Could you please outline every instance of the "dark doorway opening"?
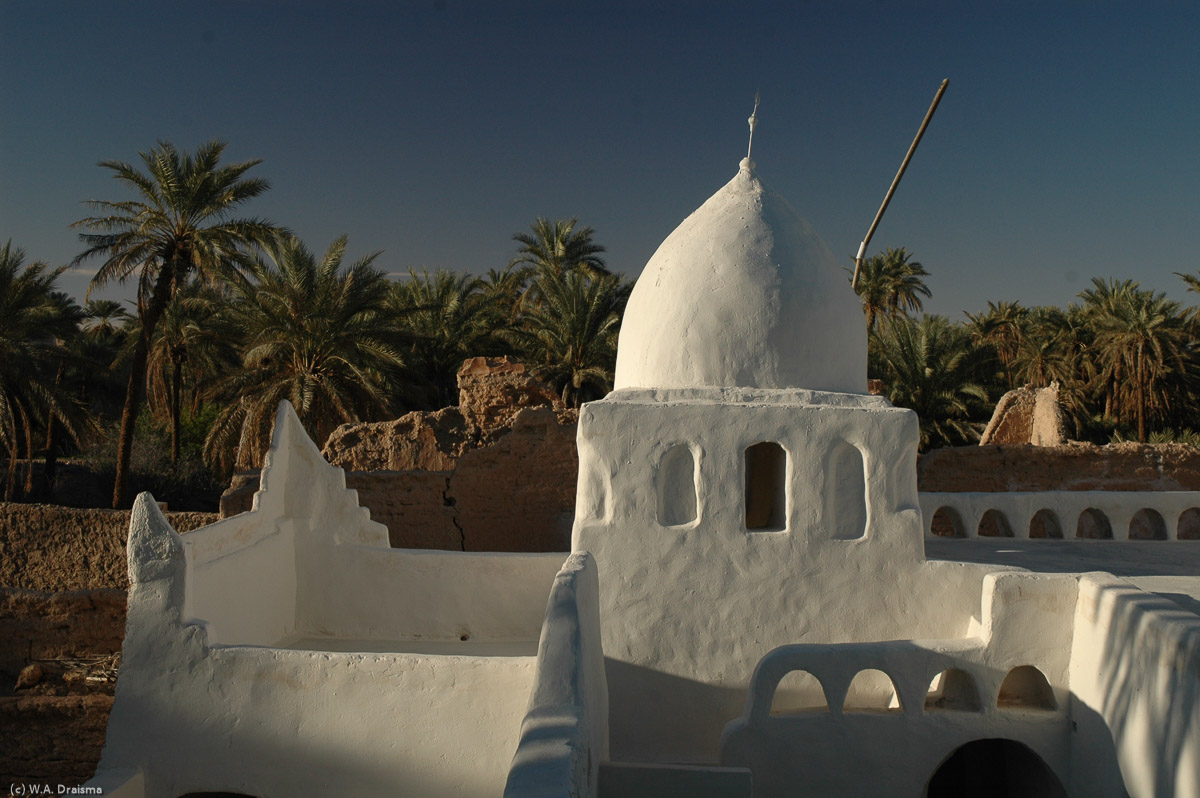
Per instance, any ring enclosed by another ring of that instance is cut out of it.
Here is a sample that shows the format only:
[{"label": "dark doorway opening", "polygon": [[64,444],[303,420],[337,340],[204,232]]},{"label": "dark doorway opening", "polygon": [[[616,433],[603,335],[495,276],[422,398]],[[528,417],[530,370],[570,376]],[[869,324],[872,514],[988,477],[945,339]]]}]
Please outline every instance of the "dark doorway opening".
[{"label": "dark doorway opening", "polygon": [[993,738],[972,741],[955,750],[942,764],[930,779],[927,792],[928,798],[1066,798],[1067,793],[1060,780],[1038,754],[1022,743],[1009,739]]}]

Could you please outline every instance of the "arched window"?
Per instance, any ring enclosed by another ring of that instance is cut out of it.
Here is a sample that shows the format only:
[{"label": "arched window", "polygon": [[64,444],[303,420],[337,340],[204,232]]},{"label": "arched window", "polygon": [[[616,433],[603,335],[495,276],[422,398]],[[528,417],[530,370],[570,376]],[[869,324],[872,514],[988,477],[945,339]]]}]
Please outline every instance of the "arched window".
[{"label": "arched window", "polygon": [[978,527],[978,535],[982,537],[1014,537],[1013,532],[1006,517],[999,509],[989,509],[983,514]]},{"label": "arched window", "polygon": [[1112,539],[1113,535],[1110,521],[1103,512],[1095,508],[1088,508],[1081,513],[1078,519],[1075,538],[1098,539]]},{"label": "arched window", "polygon": [[850,683],[843,708],[845,712],[866,711],[898,711],[902,709],[894,683],[886,673],[877,669],[865,669],[858,672]]},{"label": "arched window", "polygon": [[1005,678],[1001,686],[997,700],[997,706],[1001,708],[1022,709],[1054,710],[1057,706],[1052,689],[1043,673],[1034,666],[1024,665],[1012,669]]},{"label": "arched window", "polygon": [[1152,508],[1142,508],[1131,518],[1129,529],[1129,539],[1134,540],[1166,540],[1168,536],[1165,522],[1161,514]]},{"label": "arched window", "polygon": [[808,712],[829,711],[822,684],[813,674],[804,670],[794,670],[785,675],[776,687],[771,707],[771,715],[775,716]]},{"label": "arched window", "polygon": [[841,442],[831,453],[827,469],[826,523],[833,538],[846,540],[861,538],[866,534],[867,517],[865,464],[861,453],[858,448],[846,442]]},{"label": "arched window", "polygon": [[940,537],[952,537],[961,538],[966,536],[964,523],[956,510],[951,507],[941,507],[934,514],[931,520],[931,526],[930,530],[933,535]]},{"label": "arched window", "polygon": [[1048,509],[1041,509],[1030,520],[1029,538],[1048,538],[1061,539],[1063,535],[1061,526],[1055,513]]},{"label": "arched window", "polygon": [[1182,512],[1178,521],[1177,534],[1177,539],[1182,540],[1200,540],[1200,508],[1190,508]]},{"label": "arched window", "polygon": [[698,506],[696,483],[696,462],[692,450],[686,445],[674,445],[666,451],[660,461],[657,477],[658,511],[658,522],[664,526],[677,526],[691,523],[697,518]]},{"label": "arched window", "polygon": [[768,531],[783,531],[787,526],[787,453],[777,442],[761,442],[745,449],[745,522],[747,530]]},{"label": "arched window", "polygon": [[975,681],[970,674],[960,669],[950,668],[936,675],[931,682],[925,700],[925,711],[938,710],[981,711],[981,701]]}]

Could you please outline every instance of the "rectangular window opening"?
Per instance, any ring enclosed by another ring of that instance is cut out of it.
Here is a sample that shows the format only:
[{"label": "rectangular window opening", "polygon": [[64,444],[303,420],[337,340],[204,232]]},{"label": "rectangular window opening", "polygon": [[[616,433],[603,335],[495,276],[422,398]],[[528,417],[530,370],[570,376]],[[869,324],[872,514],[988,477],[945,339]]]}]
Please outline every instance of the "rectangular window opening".
[{"label": "rectangular window opening", "polygon": [[786,488],[787,454],[779,444],[772,442],[762,442],[747,448],[745,452],[745,521],[747,530],[768,531],[783,531],[787,522],[786,503]]}]

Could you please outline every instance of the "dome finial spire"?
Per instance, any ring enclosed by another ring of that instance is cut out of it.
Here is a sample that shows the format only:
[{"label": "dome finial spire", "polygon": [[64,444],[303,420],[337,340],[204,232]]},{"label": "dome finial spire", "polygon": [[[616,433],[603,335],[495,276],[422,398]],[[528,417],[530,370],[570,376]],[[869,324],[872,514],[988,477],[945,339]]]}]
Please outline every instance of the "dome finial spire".
[{"label": "dome finial spire", "polygon": [[759,91],[756,90],[754,105],[751,116],[747,119],[750,129],[750,135],[746,159],[749,160],[751,156],[754,132],[758,122],[757,111],[760,101]]}]

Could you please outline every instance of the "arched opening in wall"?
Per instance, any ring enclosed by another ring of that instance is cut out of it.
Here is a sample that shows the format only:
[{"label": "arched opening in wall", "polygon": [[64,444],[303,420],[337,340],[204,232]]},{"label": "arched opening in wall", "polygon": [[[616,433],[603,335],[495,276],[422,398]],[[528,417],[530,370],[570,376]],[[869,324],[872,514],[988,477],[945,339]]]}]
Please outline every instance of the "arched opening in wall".
[{"label": "arched opening in wall", "polygon": [[696,483],[696,460],[690,447],[681,444],[673,446],[664,453],[660,461],[657,477],[658,521],[662,526],[677,526],[691,523],[697,518],[698,506]]},{"label": "arched opening in wall", "polygon": [[1029,538],[1060,539],[1064,536],[1057,516],[1054,512],[1048,509],[1041,509],[1030,520]]},{"label": "arched opening in wall", "polygon": [[951,507],[941,507],[934,514],[931,520],[930,532],[935,536],[961,538],[966,537],[965,526],[956,510]]},{"label": "arched opening in wall", "polygon": [[980,711],[982,706],[978,689],[975,680],[969,673],[957,668],[950,668],[936,675],[931,682],[925,700],[924,711],[948,710],[963,711]]},{"label": "arched opening in wall", "polygon": [[972,741],[956,749],[939,767],[930,778],[926,793],[927,798],[960,798],[964,796],[979,796],[989,798],[1066,798],[1067,792],[1058,777],[1040,756],[1025,744],[1009,739],[993,738]]},{"label": "arched opening in wall", "polygon": [[982,537],[1014,537],[1013,531],[1006,517],[1000,510],[990,509],[983,514],[978,527],[978,535]]},{"label": "arched opening in wall", "polygon": [[863,537],[866,533],[867,515],[865,467],[863,456],[858,448],[846,442],[841,442],[831,454],[827,471],[827,511],[826,522],[834,539],[850,540]]},{"label": "arched opening in wall", "polygon": [[1101,510],[1094,508],[1088,508],[1081,513],[1077,522],[1076,539],[1106,539],[1110,541],[1113,537],[1111,523],[1107,517]]},{"label": "arched opening in wall", "polygon": [[1168,536],[1165,522],[1161,514],[1152,508],[1143,508],[1132,517],[1129,527],[1129,539],[1134,540],[1166,540]]},{"label": "arched opening in wall", "polygon": [[745,452],[745,522],[747,530],[768,531],[781,531],[786,528],[787,510],[786,506],[787,468],[787,453],[777,442],[761,442],[747,448]]},{"label": "arched opening in wall", "polygon": [[789,715],[807,712],[828,712],[828,706],[822,685],[814,675],[804,670],[794,670],[785,675],[780,681],[775,690],[770,713],[773,716]]},{"label": "arched opening in wall", "polygon": [[883,671],[876,669],[865,669],[858,672],[850,683],[843,707],[844,712],[881,712],[902,711],[895,686],[891,678]]},{"label": "arched opening in wall", "polygon": [[1053,691],[1043,673],[1034,666],[1024,665],[1012,669],[1005,678],[1000,688],[997,700],[997,707],[1008,709],[1022,709],[1055,710],[1056,703]]},{"label": "arched opening in wall", "polygon": [[1189,508],[1181,514],[1178,521],[1177,534],[1177,539],[1184,540],[1200,540],[1200,508]]}]

